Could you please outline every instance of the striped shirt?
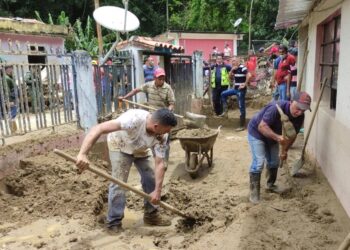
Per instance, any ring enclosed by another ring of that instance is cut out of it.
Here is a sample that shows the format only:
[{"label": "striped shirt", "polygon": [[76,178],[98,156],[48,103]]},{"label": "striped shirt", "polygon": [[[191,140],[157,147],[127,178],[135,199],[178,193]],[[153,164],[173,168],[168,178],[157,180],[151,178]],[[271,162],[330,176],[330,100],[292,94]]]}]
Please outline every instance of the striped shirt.
[{"label": "striped shirt", "polygon": [[161,87],[156,87],[155,85],[155,81],[151,81],[144,84],[140,87],[141,91],[148,94],[148,104],[153,107],[158,109],[162,108],[166,108],[170,105],[175,104],[175,98],[174,93],[170,85],[164,82],[163,86]]},{"label": "striped shirt", "polygon": [[240,86],[238,85],[242,84],[246,82],[246,76],[248,72],[246,67],[243,65],[239,65],[238,68],[233,70],[234,76],[235,87],[236,86]]}]

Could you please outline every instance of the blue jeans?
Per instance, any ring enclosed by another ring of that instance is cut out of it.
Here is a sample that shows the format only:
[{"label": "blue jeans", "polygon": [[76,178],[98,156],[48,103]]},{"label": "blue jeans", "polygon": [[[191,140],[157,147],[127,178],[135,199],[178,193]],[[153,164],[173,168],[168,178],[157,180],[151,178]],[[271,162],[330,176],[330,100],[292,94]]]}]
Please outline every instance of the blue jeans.
[{"label": "blue jeans", "polygon": [[273,93],[272,94],[273,100],[276,101],[279,99],[279,91],[278,84],[274,89]]},{"label": "blue jeans", "polygon": [[297,91],[297,86],[291,86],[290,89],[290,100],[293,100],[295,95],[296,95]]},{"label": "blue jeans", "polygon": [[[149,194],[154,191],[155,187],[154,171],[151,167],[152,162],[150,156],[145,157],[141,158],[137,158],[132,155],[126,154],[122,152],[116,151],[109,151],[109,155],[112,167],[112,176],[122,181],[127,182],[130,170],[133,162],[141,176],[141,182],[143,191]],[[109,185],[108,204],[108,208],[107,221],[109,227],[113,226],[120,225],[122,220],[124,216],[124,211],[126,204],[125,190],[121,188],[116,184],[112,183]],[[151,213],[158,209],[149,202],[145,200],[144,205],[145,213]]]},{"label": "blue jeans", "polygon": [[246,117],[245,98],[246,92],[246,88],[241,90],[239,89],[232,89],[226,90],[221,93],[221,101],[225,107],[226,105],[227,107],[227,97],[234,95],[236,95],[238,99],[239,106],[241,119]]},{"label": "blue jeans", "polygon": [[282,83],[278,85],[279,96],[279,100],[288,100],[287,93],[287,85],[286,83]]},{"label": "blue jeans", "polygon": [[267,144],[263,141],[257,139],[248,133],[248,142],[250,146],[252,157],[252,164],[251,164],[249,172],[252,173],[261,173],[263,169],[265,161],[266,159],[267,164],[267,168],[278,168],[279,164],[279,145],[278,143],[272,144]]}]

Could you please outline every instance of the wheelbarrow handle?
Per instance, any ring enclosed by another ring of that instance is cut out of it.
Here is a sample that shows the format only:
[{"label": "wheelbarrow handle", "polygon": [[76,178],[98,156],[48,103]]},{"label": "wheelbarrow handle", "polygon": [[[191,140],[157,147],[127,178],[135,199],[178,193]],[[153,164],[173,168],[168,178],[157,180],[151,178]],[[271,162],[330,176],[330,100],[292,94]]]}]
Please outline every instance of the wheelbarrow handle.
[{"label": "wheelbarrow handle", "polygon": [[[88,166],[87,169],[88,170],[116,184],[117,184],[125,189],[129,190],[144,198],[149,201],[151,200],[151,196],[148,194],[133,187],[122,181],[117,179],[106,173],[98,169],[94,166]],[[185,218],[189,217],[184,213],[168,204],[162,201],[159,201],[159,205],[165,209],[171,211],[176,214]],[[71,162],[76,163],[76,159],[73,157],[58,149],[54,149],[54,153]]]}]

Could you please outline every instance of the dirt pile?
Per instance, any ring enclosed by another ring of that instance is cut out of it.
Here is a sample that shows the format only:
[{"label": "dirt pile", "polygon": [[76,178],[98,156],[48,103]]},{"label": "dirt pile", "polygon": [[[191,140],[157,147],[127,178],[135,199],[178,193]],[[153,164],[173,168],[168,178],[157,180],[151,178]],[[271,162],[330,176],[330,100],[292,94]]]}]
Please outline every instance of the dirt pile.
[{"label": "dirt pile", "polygon": [[[350,229],[350,222],[320,171],[313,166],[305,164],[303,178],[295,178],[291,182],[288,176],[288,166],[300,157],[301,140],[291,149],[288,163],[279,171],[277,185],[291,188],[289,192],[282,195],[270,193],[264,190],[266,179],[263,174],[261,184],[261,204],[254,206],[248,202],[249,185],[248,178],[248,168],[251,161],[245,132],[237,133],[225,128],[221,130],[214,146],[214,164],[210,168],[205,166],[201,168],[197,179],[193,180],[185,170],[184,152],[179,141],[172,141],[170,160],[164,183],[162,200],[197,219],[193,226],[168,211],[161,209],[172,219],[173,225],[165,228],[144,226],[142,218],[143,214],[143,199],[129,192],[127,194],[127,208],[123,222],[124,232],[111,236],[101,230],[101,224],[96,223],[97,214],[106,214],[107,187],[109,183],[89,172],[79,175],[72,171],[72,164],[53,154],[44,155],[26,159],[14,173],[1,182],[4,191],[0,192],[0,246],[6,242],[8,249],[104,249],[241,249],[336,249]],[[133,186],[141,189],[139,173],[132,167],[128,183]],[[96,165],[105,166],[103,170],[110,172],[105,162],[97,161]],[[33,229],[45,228],[33,236]],[[20,245],[16,244],[20,236],[24,236]],[[76,155],[77,151],[70,151],[69,154]],[[16,226],[8,226],[9,223],[16,223]]]},{"label": "dirt pile", "polygon": [[[0,209],[2,212],[2,221],[14,221],[21,220],[28,222],[38,218],[46,218],[52,216],[58,216],[77,219],[84,217],[87,218],[86,223],[92,225],[94,216],[100,213],[107,198],[107,182],[99,178],[97,178],[90,173],[85,173],[78,175],[73,169],[72,163],[66,161],[51,152],[49,155],[29,158],[21,162],[19,168],[12,174],[3,180],[4,191],[1,196]],[[71,152],[73,156],[77,152]]]},{"label": "dirt pile", "polygon": [[200,128],[198,129],[184,129],[179,131],[176,136],[178,137],[176,138],[205,138],[210,137],[216,134],[217,132],[217,130],[215,130],[207,128]]}]

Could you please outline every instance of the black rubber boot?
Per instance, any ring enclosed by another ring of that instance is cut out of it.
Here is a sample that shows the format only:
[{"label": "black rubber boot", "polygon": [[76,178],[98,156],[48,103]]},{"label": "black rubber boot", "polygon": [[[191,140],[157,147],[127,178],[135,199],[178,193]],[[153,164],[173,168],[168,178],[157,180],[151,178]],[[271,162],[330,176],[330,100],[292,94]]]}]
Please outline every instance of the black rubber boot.
[{"label": "black rubber boot", "polygon": [[240,117],[240,125],[235,131],[239,132],[244,130],[245,129],[245,125],[246,121],[245,117]]},{"label": "black rubber boot", "polygon": [[255,204],[259,203],[260,199],[260,185],[261,173],[250,173],[250,195],[249,199],[251,203]]},{"label": "black rubber boot", "polygon": [[267,180],[267,188],[266,186],[267,191],[279,194],[281,194],[286,191],[289,189],[283,188],[278,187],[280,186],[275,185],[275,183],[277,178],[278,168],[267,168],[268,177]]},{"label": "black rubber boot", "polygon": [[275,182],[277,177],[278,169],[279,168],[267,168],[268,173],[267,186],[268,189],[273,189],[273,187],[276,187]]}]

